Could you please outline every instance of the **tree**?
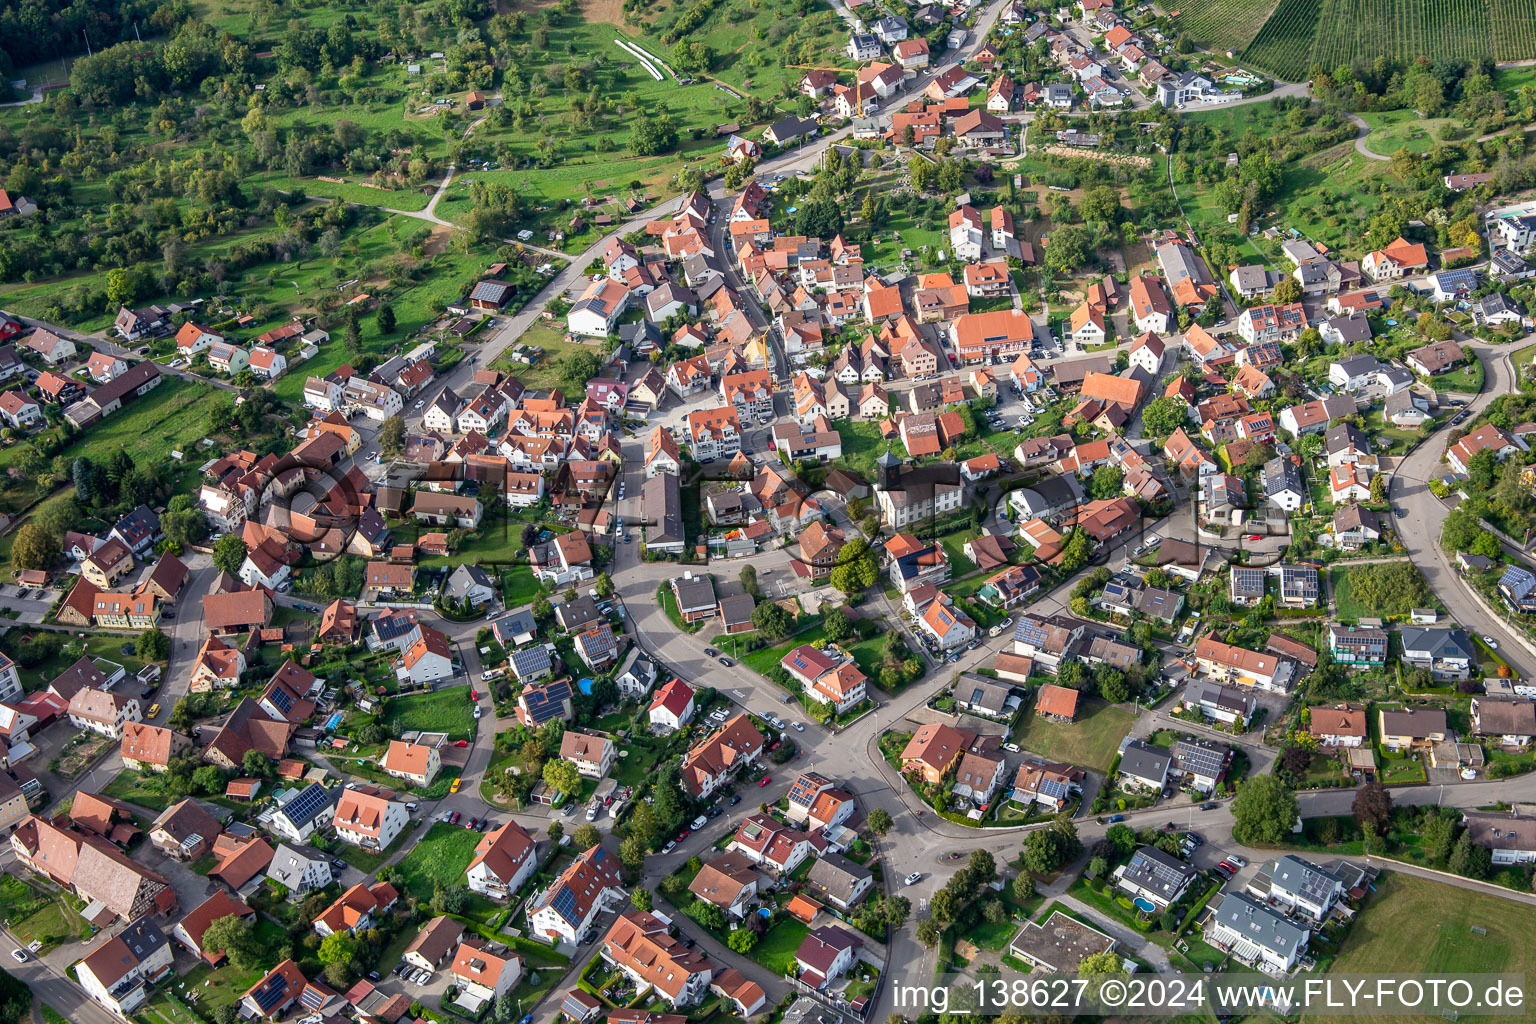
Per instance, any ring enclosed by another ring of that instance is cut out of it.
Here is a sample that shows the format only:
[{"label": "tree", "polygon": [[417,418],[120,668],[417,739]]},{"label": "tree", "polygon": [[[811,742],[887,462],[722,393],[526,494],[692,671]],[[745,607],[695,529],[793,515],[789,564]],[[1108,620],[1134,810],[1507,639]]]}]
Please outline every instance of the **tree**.
[{"label": "tree", "polygon": [[585,393],[586,382],[598,376],[600,369],[600,364],[596,354],[581,348],[562,358],[559,365],[559,382],[563,391],[569,396]]},{"label": "tree", "polygon": [[245,542],[240,535],[231,533],[226,535],[214,543],[212,554],[212,561],[217,568],[236,577],[248,553]]},{"label": "tree", "polygon": [[360,353],[362,349],[362,342],[360,320],[360,307],[352,306],[349,311],[344,336],[344,347],[348,353],[355,354]]},{"label": "tree", "polygon": [[137,642],[137,651],[140,657],[147,661],[166,661],[169,655],[171,646],[169,637],[158,628],[150,628],[140,632]]},{"label": "tree", "polygon": [[603,572],[596,577],[595,586],[599,596],[603,598],[609,598],[613,596],[614,592],[614,587],[611,578],[607,572]]},{"label": "tree", "polygon": [[1084,221],[1099,221],[1111,224],[1117,221],[1121,212],[1120,196],[1117,190],[1111,186],[1106,185],[1092,188],[1086,191],[1079,208]]},{"label": "tree", "polygon": [[1387,480],[1387,474],[1379,473],[1371,478],[1369,491],[1371,501],[1378,503],[1384,503],[1388,499]]},{"label": "tree", "polygon": [[61,542],[59,538],[46,531],[39,524],[29,522],[24,524],[17,530],[11,551],[11,562],[15,567],[23,569],[47,569],[61,550]]},{"label": "tree", "polygon": [[1137,840],[1135,831],[1129,826],[1122,824],[1111,825],[1104,836],[1114,849],[1117,855],[1122,857],[1130,854],[1136,848]]},{"label": "tree", "polygon": [[713,904],[701,899],[696,899],[685,908],[685,912],[692,918],[708,929],[715,930],[722,930],[727,923],[724,911]]},{"label": "tree", "polygon": [[588,850],[598,845],[601,841],[601,835],[597,827],[589,822],[584,822],[575,829],[573,836],[573,842],[578,850]]},{"label": "tree", "polygon": [[243,775],[260,779],[268,777],[272,773],[271,759],[260,750],[252,749],[246,751],[241,760],[241,771]]},{"label": "tree", "polygon": [[1275,288],[1274,297],[1277,303],[1287,304],[1300,301],[1303,296],[1301,284],[1292,276],[1286,276],[1277,283]]},{"label": "tree", "polygon": [[1491,867],[1491,855],[1487,848],[1473,844],[1470,833],[1464,830],[1455,844],[1448,861],[1449,870],[1462,876],[1479,879],[1487,876]]},{"label": "tree", "polygon": [[1044,264],[1051,269],[1063,273],[1072,272],[1085,264],[1092,250],[1090,233],[1080,226],[1067,224],[1057,227],[1051,232],[1050,243],[1046,248],[1043,257]]},{"label": "tree", "polygon": [[734,930],[727,936],[727,945],[731,950],[744,955],[750,952],[758,940],[757,936],[750,928],[742,927]]},{"label": "tree", "polygon": [[947,924],[954,920],[956,915],[961,908],[962,902],[950,888],[946,886],[935,894],[930,901],[930,911],[934,920],[942,924]]},{"label": "tree", "polygon": [[[619,859],[627,872],[636,873],[642,869],[647,851],[647,841],[638,835],[631,833],[622,840],[619,847]],[[648,891],[646,897],[648,902],[650,898]]]},{"label": "tree", "polygon": [[1050,874],[1075,857],[1080,849],[1080,842],[1070,821],[1058,820],[1048,827],[1031,833],[1025,839],[1023,857],[1024,867],[1035,874]]},{"label": "tree", "polygon": [[514,1020],[519,1016],[518,1003],[516,998],[512,992],[508,991],[497,997],[494,1006],[493,1017],[500,1024],[505,1024]]},{"label": "tree", "polygon": [[651,891],[648,889],[637,887],[631,892],[631,903],[638,910],[649,912],[653,906],[653,897]]},{"label": "tree", "polygon": [[569,760],[558,759],[545,762],[542,773],[543,780],[551,787],[569,798],[580,792],[582,784],[581,777],[575,764]]},{"label": "tree", "polygon": [[973,851],[969,859],[967,870],[972,884],[978,888],[992,881],[996,873],[996,866],[995,859],[991,853],[984,849],[978,849]]},{"label": "tree", "polygon": [[558,821],[552,821],[547,829],[547,833],[551,841],[558,843],[564,834],[564,824]]},{"label": "tree", "polygon": [[1272,775],[1261,775],[1249,779],[1240,787],[1231,807],[1235,821],[1233,832],[1239,842],[1251,845],[1276,846],[1284,836],[1288,835],[1297,816],[1297,801],[1291,790],[1278,778]]},{"label": "tree", "polygon": [[1107,950],[1084,958],[1080,963],[1077,976],[1087,982],[1087,993],[1096,1000],[1105,982],[1115,978],[1125,978],[1122,957],[1115,952]]},{"label": "tree", "polygon": [[353,979],[352,967],[350,962],[335,962],[326,965],[323,970],[323,975],[327,983],[339,991],[347,989],[350,985]]},{"label": "tree", "polygon": [[357,938],[350,932],[343,930],[324,937],[317,952],[317,956],[321,964],[327,966],[338,963],[350,966],[357,954],[359,945]]},{"label": "tree", "polygon": [[867,823],[871,831],[877,836],[885,836],[893,825],[892,818],[887,810],[878,807],[871,810],[867,817]]},{"label": "tree", "polygon": [[381,425],[379,439],[382,450],[387,453],[396,453],[404,449],[405,429],[405,424],[402,416],[397,415],[387,418]]},{"label": "tree", "polygon": [[396,317],[392,305],[386,302],[379,306],[376,313],[376,320],[379,332],[383,335],[392,334],[396,328]]},{"label": "tree", "polygon": [[1451,852],[1454,844],[1456,827],[1453,821],[1437,813],[1429,817],[1422,828],[1422,834],[1429,851],[1432,863],[1438,864],[1445,863]]},{"label": "tree", "polygon": [[1389,823],[1393,805],[1392,795],[1380,781],[1370,781],[1357,790],[1352,805],[1352,813],[1357,823],[1363,825],[1368,821],[1374,825],[1379,833],[1384,833]]},{"label": "tree", "polygon": [[1146,405],[1142,415],[1144,432],[1153,437],[1165,438],[1189,422],[1187,408],[1184,402],[1178,399],[1166,396],[1161,396]]},{"label": "tree", "polygon": [[1117,466],[1108,465],[1098,467],[1090,477],[1088,490],[1091,498],[1101,500],[1114,498],[1120,495],[1124,479],[1124,470]]},{"label": "tree", "polygon": [[204,951],[223,951],[233,966],[243,971],[252,970],[259,966],[264,953],[252,935],[252,924],[236,914],[217,919],[209,924],[202,935],[201,946]]},{"label": "tree", "polygon": [[787,636],[794,630],[794,620],[784,608],[770,600],[757,604],[750,617],[752,625],[760,634],[769,639],[779,639]]},{"label": "tree", "polygon": [[840,608],[834,608],[824,616],[823,625],[826,636],[835,642],[853,639],[856,635],[856,630],[846,613]]},{"label": "tree", "polygon": [[177,701],[171,711],[167,724],[173,731],[185,734],[191,734],[195,722],[192,704],[189,698],[184,698]]},{"label": "tree", "polygon": [[939,924],[933,918],[926,918],[918,922],[916,932],[918,940],[926,947],[931,949],[937,945],[941,937],[942,932]]},{"label": "tree", "polygon": [[193,772],[191,778],[192,785],[196,791],[204,795],[211,795],[222,794],[225,787],[225,780],[223,770],[213,765],[204,765]]},{"label": "tree", "polygon": [[744,592],[755,599],[759,597],[760,593],[756,569],[751,565],[745,565],[741,571],[739,577]]},{"label": "tree", "polygon": [[874,584],[878,576],[878,565],[866,539],[857,536],[847,542],[838,554],[839,563],[830,573],[829,582],[838,589],[849,595],[860,593]]}]

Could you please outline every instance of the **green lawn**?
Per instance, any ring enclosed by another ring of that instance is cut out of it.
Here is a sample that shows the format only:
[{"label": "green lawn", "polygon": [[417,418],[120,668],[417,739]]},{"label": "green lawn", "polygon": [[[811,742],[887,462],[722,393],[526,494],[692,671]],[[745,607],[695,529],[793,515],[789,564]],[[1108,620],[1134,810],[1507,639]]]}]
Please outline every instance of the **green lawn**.
[{"label": "green lawn", "polygon": [[[1399,873],[1388,870],[1376,881],[1377,892],[1356,920],[1330,970],[1338,974],[1386,972],[1416,977],[1430,974],[1505,973],[1536,974],[1536,949],[1528,939],[1536,925],[1536,907]],[[1321,1024],[1336,1024],[1351,1018],[1307,1015]]]},{"label": "green lawn", "polygon": [[[134,675],[147,663],[135,655],[125,655],[122,651],[124,644],[136,645],[134,636],[103,634],[91,634],[82,639],[77,636],[70,637],[71,641],[83,644],[85,656],[100,658],[120,664],[130,676]],[[58,653],[29,668],[18,667],[18,674],[25,690],[29,692],[41,689],[72,665],[79,656],[71,657],[62,649]]]},{"label": "green lawn", "polygon": [[532,603],[542,590],[531,569],[528,565],[518,564],[502,575],[503,598],[505,606],[509,608],[516,608]]},{"label": "green lawn", "polygon": [[1482,390],[1484,383],[1484,370],[1481,362],[1473,359],[1451,371],[1431,378],[1434,389],[1439,392],[1454,392],[1477,393]]},{"label": "green lawn", "polygon": [[31,913],[9,925],[10,930],[24,946],[34,941],[41,942],[45,949],[88,937],[92,932],[90,925],[66,903],[62,895],[42,900]]},{"label": "green lawn", "polygon": [[102,792],[111,797],[158,811],[166,809],[172,803],[171,799],[161,793],[156,782],[145,783],[141,780],[138,772],[131,769],[124,769],[103,788]]},{"label": "green lawn", "polygon": [[785,917],[761,938],[748,954],[752,960],[768,969],[774,977],[782,977],[794,962],[796,952],[809,933],[808,927],[796,919]]},{"label": "green lawn", "polygon": [[481,837],[474,831],[458,826],[440,822],[433,825],[398,865],[403,876],[402,890],[424,901],[432,897],[436,881],[448,887],[460,883]]},{"label": "green lawn", "polygon": [[1416,153],[1427,153],[1438,145],[1437,138],[1441,127],[1458,124],[1455,120],[1447,118],[1420,119],[1413,110],[1395,110],[1382,112],[1368,112],[1361,115],[1371,129],[1364,142],[1367,149],[1384,156],[1389,156],[1401,149]]},{"label": "green lawn", "polygon": [[982,949],[998,952],[1005,951],[1012,939],[1019,929],[1019,925],[1011,920],[995,923],[983,921],[978,922],[961,937]]},{"label": "green lawn", "polygon": [[468,697],[468,686],[463,686],[428,693],[392,698],[383,716],[386,722],[398,724],[402,731],[446,732],[450,740],[473,739],[475,728],[472,703]]},{"label": "green lawn", "polygon": [[797,647],[806,644],[821,644],[825,639],[825,633],[821,625],[816,625],[773,647],[763,648],[745,655],[742,659],[743,664],[764,675],[771,669],[777,666],[784,656]]},{"label": "green lawn", "polygon": [[385,850],[377,852],[363,849],[350,843],[341,842],[336,844],[333,854],[366,874],[372,874],[385,864],[392,856],[412,842],[416,829],[416,822],[410,822],[396,839]]},{"label": "green lawn", "polygon": [[1028,752],[1104,772],[1108,771],[1115,758],[1120,741],[1127,735],[1135,720],[1134,713],[1094,700],[1082,700],[1077,720],[1071,723],[1059,723],[1036,715],[1029,706],[1012,733],[1014,741]]}]

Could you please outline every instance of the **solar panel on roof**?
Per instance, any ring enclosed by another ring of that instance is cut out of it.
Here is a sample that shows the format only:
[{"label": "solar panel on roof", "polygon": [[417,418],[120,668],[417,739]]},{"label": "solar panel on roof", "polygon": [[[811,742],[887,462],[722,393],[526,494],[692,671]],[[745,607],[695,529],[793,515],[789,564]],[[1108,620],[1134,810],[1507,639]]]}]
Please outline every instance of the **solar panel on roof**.
[{"label": "solar panel on roof", "polygon": [[325,997],[322,993],[310,986],[306,986],[300,997],[300,1003],[307,1009],[313,1010],[318,1008],[323,1005],[325,1001]]},{"label": "solar panel on roof", "polygon": [[329,802],[329,794],[320,783],[313,783],[287,803],[283,808],[284,815],[295,825],[303,825],[312,820]]},{"label": "solar panel on roof", "polygon": [[1038,788],[1040,793],[1050,797],[1060,799],[1068,795],[1068,787],[1059,780],[1050,778],[1042,778]]},{"label": "solar panel on roof", "polygon": [[264,1013],[270,1014],[277,1006],[286,992],[286,984],[284,978],[280,975],[274,975],[264,983],[252,994],[257,1004]]},{"label": "solar panel on roof", "polygon": [[267,696],[281,713],[285,714],[292,710],[293,698],[291,693],[281,686],[275,686]]}]

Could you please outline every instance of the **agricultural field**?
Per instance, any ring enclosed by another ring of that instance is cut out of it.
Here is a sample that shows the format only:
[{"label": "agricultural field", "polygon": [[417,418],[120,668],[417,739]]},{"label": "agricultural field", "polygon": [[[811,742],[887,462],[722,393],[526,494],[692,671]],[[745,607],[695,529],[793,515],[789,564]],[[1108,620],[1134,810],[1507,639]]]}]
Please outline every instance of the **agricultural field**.
[{"label": "agricultural field", "polygon": [[[1329,70],[1383,54],[1409,60],[1421,55],[1433,58],[1515,60],[1536,58],[1536,32],[1530,0],[1280,0],[1241,55],[1244,60],[1287,81],[1301,81],[1314,61]],[[1255,7],[1254,0],[1237,0],[1216,4],[1234,22]]]},{"label": "agricultural field", "polygon": [[1205,48],[1218,51],[1241,51],[1252,41],[1256,33],[1276,7],[1277,0],[1190,0],[1179,4],[1175,25],[1181,28]]},{"label": "agricultural field", "polygon": [[1243,60],[1284,80],[1295,81],[1305,77],[1310,61],[1310,55],[1316,35],[1321,0],[1280,0],[1241,55]]}]

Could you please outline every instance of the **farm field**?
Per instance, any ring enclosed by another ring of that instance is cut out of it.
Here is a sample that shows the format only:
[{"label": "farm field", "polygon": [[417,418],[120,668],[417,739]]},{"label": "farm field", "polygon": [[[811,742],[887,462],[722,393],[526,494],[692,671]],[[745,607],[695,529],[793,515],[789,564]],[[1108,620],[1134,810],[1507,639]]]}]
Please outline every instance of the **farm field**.
[{"label": "farm field", "polygon": [[[1536,57],[1536,33],[1528,0],[1280,0],[1241,55],[1244,60],[1287,81],[1302,80],[1313,62],[1331,69],[1382,54],[1408,60],[1423,55],[1431,58],[1517,60]],[[1216,5],[1220,11],[1208,16],[1213,20],[1223,15],[1237,23],[1256,6],[1255,0],[1234,0]]]},{"label": "farm field", "polygon": [[1252,41],[1255,34],[1276,7],[1278,0],[1190,0],[1179,4],[1176,23],[1208,49],[1221,51],[1231,50],[1240,51]]},{"label": "farm field", "polygon": [[[1331,973],[1344,974],[1388,971],[1407,975],[1468,972],[1491,973],[1536,971],[1536,951],[1525,938],[1536,925],[1536,907],[1389,871],[1376,882],[1379,892],[1356,921],[1331,969]],[[1341,1024],[1347,1017],[1307,1016],[1317,1024]],[[1379,1017],[1383,1024],[1408,1024],[1410,1017]],[[1498,1019],[1462,1017],[1461,1021]],[[1486,935],[1473,932],[1473,926],[1486,930]],[[1413,942],[1403,942],[1404,935],[1413,935]]]}]

